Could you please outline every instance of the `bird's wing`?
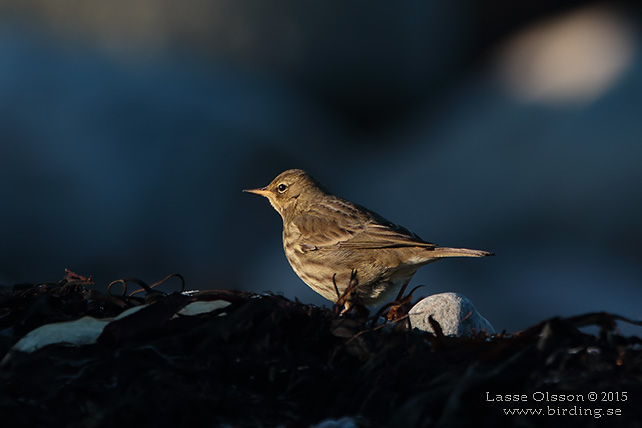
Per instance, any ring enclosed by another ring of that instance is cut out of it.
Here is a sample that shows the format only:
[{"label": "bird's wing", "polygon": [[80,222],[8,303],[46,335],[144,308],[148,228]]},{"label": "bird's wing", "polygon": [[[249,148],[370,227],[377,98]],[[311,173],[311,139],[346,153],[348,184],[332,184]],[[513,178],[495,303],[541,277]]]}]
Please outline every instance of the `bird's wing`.
[{"label": "bird's wing", "polygon": [[434,247],[437,245],[425,241],[415,234],[400,226],[392,224],[367,223],[362,231],[355,233],[351,239],[338,244],[341,248],[356,249],[374,249],[385,248],[408,247]]},{"label": "bird's wing", "polygon": [[412,232],[387,220],[379,215],[358,205],[351,204],[343,206],[341,211],[324,212],[325,210],[313,210],[300,214],[292,220],[292,224],[298,229],[300,241],[304,247],[319,249],[334,247],[349,249],[374,249],[404,247],[433,247],[437,245],[425,241]]}]

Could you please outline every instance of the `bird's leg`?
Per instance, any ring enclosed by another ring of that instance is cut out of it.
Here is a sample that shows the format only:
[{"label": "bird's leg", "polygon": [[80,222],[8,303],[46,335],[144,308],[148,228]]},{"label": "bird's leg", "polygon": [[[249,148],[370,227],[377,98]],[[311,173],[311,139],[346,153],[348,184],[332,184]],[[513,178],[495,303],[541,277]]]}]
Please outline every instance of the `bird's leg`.
[{"label": "bird's leg", "polygon": [[348,286],[342,294],[339,293],[338,287],[336,283],[336,272],[333,276],[333,282],[338,298],[335,304],[336,308],[344,307],[339,314],[344,314],[349,312],[354,307],[358,297],[356,290],[359,283],[357,277],[357,270],[353,269],[351,273],[350,280]]},{"label": "bird's leg", "polygon": [[396,321],[399,317],[399,312],[403,304],[402,299],[406,288],[409,283],[410,279],[402,285],[394,301],[391,305],[386,315],[386,319],[390,321]]},{"label": "bird's leg", "polygon": [[386,317],[390,321],[397,322],[407,317],[409,311],[412,306],[412,302],[413,294],[417,289],[423,287],[423,285],[420,285],[414,288],[404,298],[403,294],[409,282],[409,279],[402,287],[395,301],[391,305]]},{"label": "bird's leg", "polygon": [[400,289],[396,298],[395,297],[395,301],[400,301],[402,298],[406,288],[410,281],[410,279],[404,283]]},{"label": "bird's leg", "polygon": [[341,295],[338,288],[336,281],[336,272],[335,272],[332,277],[332,280],[335,291],[337,295],[337,303],[340,298],[341,300]]}]

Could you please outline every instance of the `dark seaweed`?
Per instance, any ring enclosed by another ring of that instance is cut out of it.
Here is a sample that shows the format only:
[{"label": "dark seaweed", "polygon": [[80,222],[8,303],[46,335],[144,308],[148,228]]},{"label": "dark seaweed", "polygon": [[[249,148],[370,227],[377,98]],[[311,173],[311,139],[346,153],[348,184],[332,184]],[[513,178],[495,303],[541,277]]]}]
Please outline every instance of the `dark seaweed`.
[{"label": "dark seaweed", "polygon": [[[339,315],[339,311],[307,305],[276,295],[260,295],[215,289],[188,295],[177,293],[164,294],[144,285],[144,296],[95,292],[92,280],[70,272],[58,283],[17,285],[0,298],[0,355],[4,356],[13,344],[30,331],[43,324],[77,319],[83,316],[112,317],[130,307],[149,304],[135,314],[110,324],[95,343],[78,347],[50,345],[29,354],[12,351],[0,368],[0,413],[3,426],[135,427],[190,426],[309,426],[329,418],[352,416],[359,426],[442,426],[612,426],[641,427],[642,419],[642,339],[615,334],[616,323],[630,321],[609,313],[596,313],[567,318],[552,318],[519,333],[458,339],[409,329],[407,319],[393,324],[360,312]],[[627,401],[508,403],[487,401],[487,395],[547,392],[558,394],[626,393]],[[620,408],[622,416],[506,416],[501,408],[570,407],[580,404],[583,409]],[[225,308],[195,316],[173,316],[192,301],[219,299],[232,303]],[[597,334],[584,333],[580,328],[597,325]]]}]

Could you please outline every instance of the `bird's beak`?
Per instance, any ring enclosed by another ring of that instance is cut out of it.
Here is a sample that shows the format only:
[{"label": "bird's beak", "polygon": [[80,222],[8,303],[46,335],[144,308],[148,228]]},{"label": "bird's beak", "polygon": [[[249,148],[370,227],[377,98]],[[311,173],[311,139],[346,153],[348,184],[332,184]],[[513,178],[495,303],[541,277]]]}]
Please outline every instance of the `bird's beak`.
[{"label": "bird's beak", "polygon": [[265,188],[253,189],[248,189],[242,191],[244,192],[251,193],[259,195],[266,197],[272,193],[264,187]]}]

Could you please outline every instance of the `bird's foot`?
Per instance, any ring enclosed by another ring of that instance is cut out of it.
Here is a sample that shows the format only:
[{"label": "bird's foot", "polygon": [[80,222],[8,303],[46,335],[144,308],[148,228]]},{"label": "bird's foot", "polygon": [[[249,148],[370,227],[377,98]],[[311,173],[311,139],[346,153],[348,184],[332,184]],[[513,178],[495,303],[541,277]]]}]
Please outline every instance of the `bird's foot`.
[{"label": "bird's foot", "polygon": [[335,311],[339,313],[339,315],[345,315],[353,310],[361,316],[364,312],[368,315],[368,311],[363,304],[360,303],[358,297],[357,288],[359,284],[357,277],[357,270],[353,268],[348,286],[343,293],[340,293],[339,289],[336,283],[336,272],[333,276],[333,283],[338,297],[334,305]]},{"label": "bird's foot", "polygon": [[387,314],[386,319],[391,322],[397,322],[408,317],[408,314],[413,305],[412,300],[414,292],[419,288],[423,287],[423,285],[420,285],[414,288],[405,296],[403,294],[409,282],[406,282],[401,288],[399,293],[396,299],[391,304]]}]

